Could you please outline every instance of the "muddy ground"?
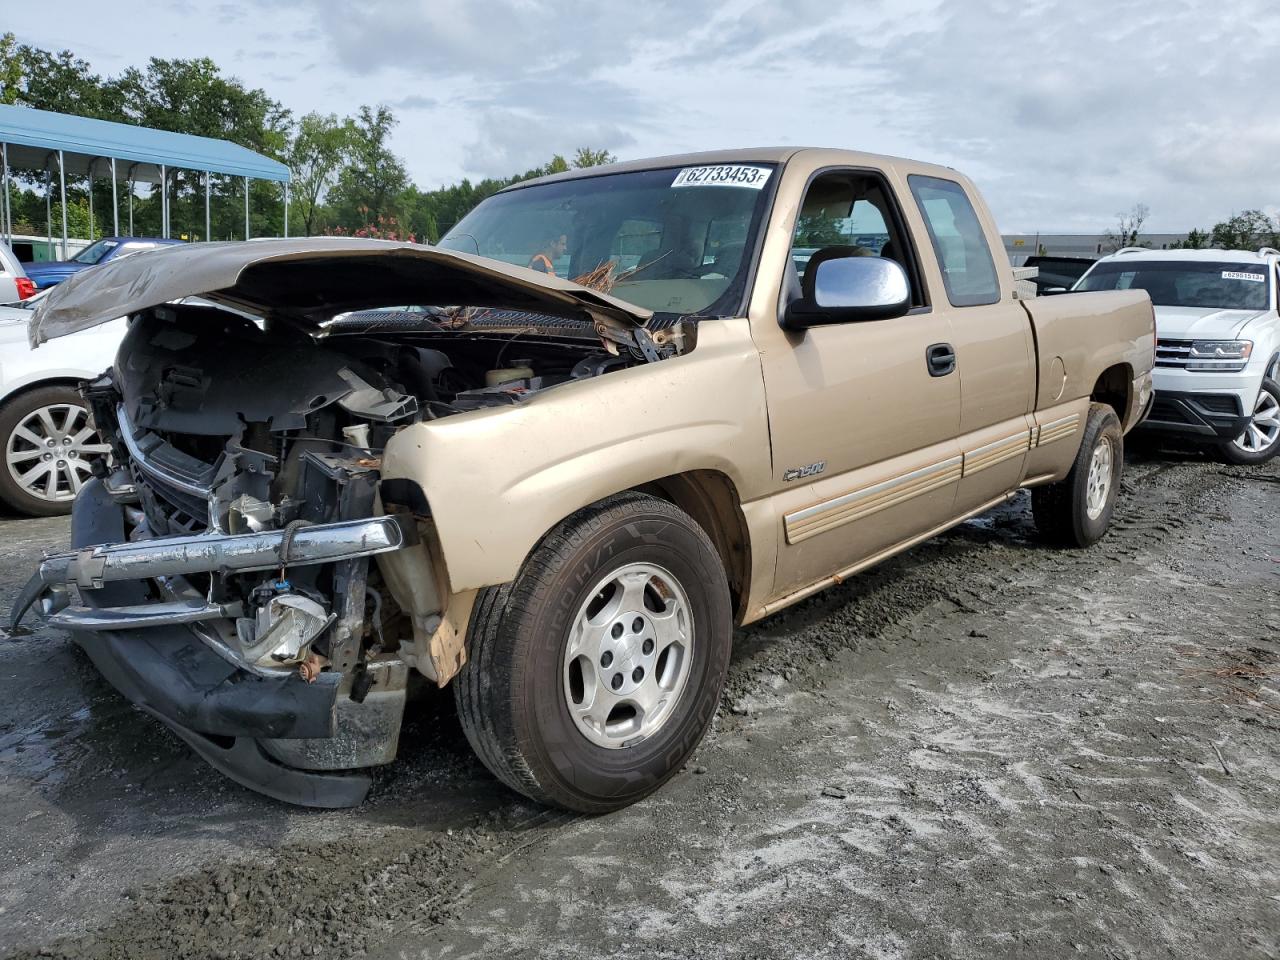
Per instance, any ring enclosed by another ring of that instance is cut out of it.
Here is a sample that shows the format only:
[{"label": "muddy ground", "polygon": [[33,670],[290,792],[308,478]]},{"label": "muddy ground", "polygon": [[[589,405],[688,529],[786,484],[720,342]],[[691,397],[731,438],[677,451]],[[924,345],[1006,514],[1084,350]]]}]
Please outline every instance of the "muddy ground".
[{"label": "muddy ground", "polygon": [[[1280,467],[1226,469],[1195,454],[1131,453],[1118,523],[1104,543],[1082,553],[1047,550],[1033,540],[1026,498],[739,634],[725,707],[689,767],[651,800],[597,820],[538,808],[504,791],[470,755],[446,696],[416,706],[398,763],[382,773],[366,806],[345,813],[294,810],[244,791],[197,762],[177,739],[114,694],[64,634],[38,635],[0,643],[0,863],[0,954],[137,958],[288,956],[422,958],[509,956],[987,958],[1280,957]],[[7,605],[38,552],[62,543],[66,521],[0,521],[0,600]]]}]

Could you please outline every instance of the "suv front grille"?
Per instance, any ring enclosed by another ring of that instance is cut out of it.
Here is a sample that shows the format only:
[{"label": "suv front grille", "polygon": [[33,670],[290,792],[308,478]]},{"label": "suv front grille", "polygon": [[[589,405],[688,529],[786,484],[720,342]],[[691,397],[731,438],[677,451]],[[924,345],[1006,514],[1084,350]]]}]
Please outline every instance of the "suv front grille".
[{"label": "suv front grille", "polygon": [[1155,366],[1161,367],[1186,368],[1191,353],[1192,341],[1186,340],[1177,340],[1161,339],[1157,341]]}]

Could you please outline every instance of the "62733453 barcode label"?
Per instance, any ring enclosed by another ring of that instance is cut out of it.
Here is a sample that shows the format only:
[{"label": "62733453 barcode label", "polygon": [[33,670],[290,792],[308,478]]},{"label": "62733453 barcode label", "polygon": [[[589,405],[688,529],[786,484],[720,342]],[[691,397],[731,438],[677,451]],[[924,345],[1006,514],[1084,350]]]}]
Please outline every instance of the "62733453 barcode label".
[{"label": "62733453 barcode label", "polygon": [[764,167],[737,165],[716,165],[681,169],[671,184],[672,188],[695,186],[730,186],[761,190],[773,171]]}]

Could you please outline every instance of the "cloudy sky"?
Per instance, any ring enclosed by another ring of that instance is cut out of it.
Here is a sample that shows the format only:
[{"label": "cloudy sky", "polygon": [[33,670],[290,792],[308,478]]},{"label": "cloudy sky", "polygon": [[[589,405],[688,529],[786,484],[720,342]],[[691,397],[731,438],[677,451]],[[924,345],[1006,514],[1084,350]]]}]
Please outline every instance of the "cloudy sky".
[{"label": "cloudy sky", "polygon": [[69,0],[55,17],[32,17],[11,26],[22,41],[49,48],[70,48],[108,75],[151,57],[206,57],[295,110],[350,113],[363,103],[386,103],[401,119],[393,143],[421,187],[522,170],[581,145],[609,148],[623,159],[718,147],[774,144],[844,146],[950,164],[979,180],[1005,232],[1101,231],[1137,201],[1151,207],[1148,229],[1178,231],[1211,224],[1237,209],[1260,206],[1280,213],[1280,105],[1274,81],[1280,69],[1280,0],[741,0],[611,3],[601,0],[185,0],[140,4]]}]

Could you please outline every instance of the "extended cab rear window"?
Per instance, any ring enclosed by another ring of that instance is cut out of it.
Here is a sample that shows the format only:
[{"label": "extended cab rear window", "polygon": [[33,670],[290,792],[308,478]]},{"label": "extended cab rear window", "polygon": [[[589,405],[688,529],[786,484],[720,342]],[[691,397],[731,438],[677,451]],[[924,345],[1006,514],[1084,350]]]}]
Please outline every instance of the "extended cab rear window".
[{"label": "extended cab rear window", "polygon": [[968,197],[960,184],[937,178],[914,175],[908,177],[911,191],[921,211],[941,270],[948,299],[952,306],[961,307],[997,303],[1000,298],[1000,287],[995,265],[982,226]]}]

